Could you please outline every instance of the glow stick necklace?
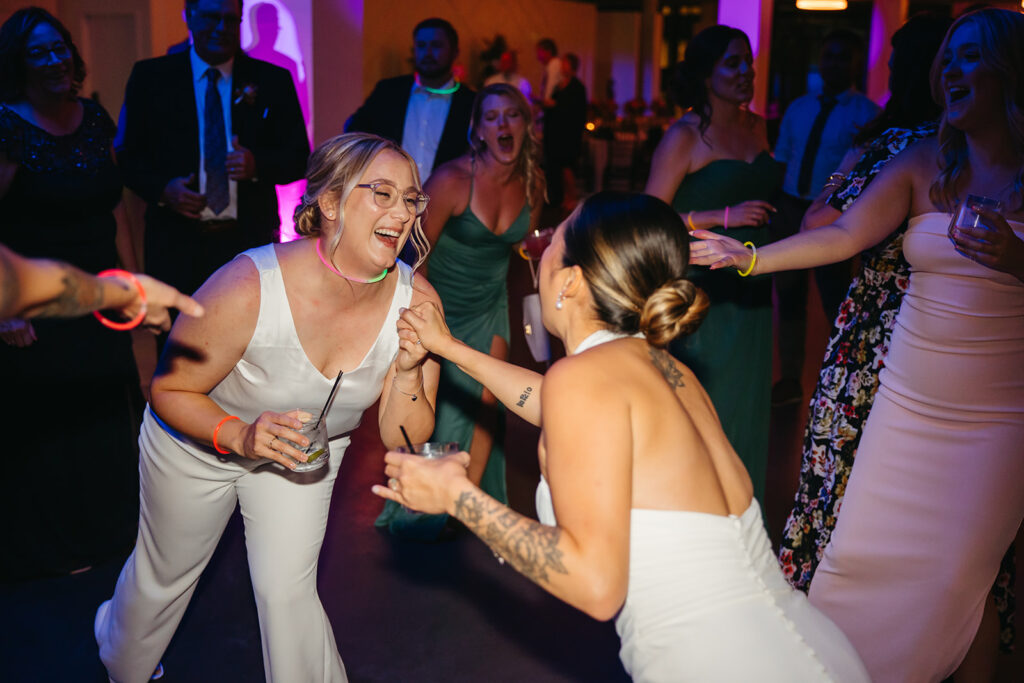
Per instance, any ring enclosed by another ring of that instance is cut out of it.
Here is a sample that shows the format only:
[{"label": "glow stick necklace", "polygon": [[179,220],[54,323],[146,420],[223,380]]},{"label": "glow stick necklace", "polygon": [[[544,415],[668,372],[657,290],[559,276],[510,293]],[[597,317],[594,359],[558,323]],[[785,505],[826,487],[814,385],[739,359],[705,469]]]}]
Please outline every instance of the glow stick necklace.
[{"label": "glow stick necklace", "polygon": [[461,86],[460,82],[456,80],[453,86],[446,88],[435,88],[423,85],[421,82],[418,72],[415,76],[415,82],[417,86],[422,88],[428,92],[428,93],[442,95],[447,95],[455,93]]},{"label": "glow stick necklace", "polygon": [[384,279],[388,272],[387,267],[377,276],[371,279],[363,279],[346,275],[333,266],[330,262],[326,260],[321,251],[320,244],[320,238],[317,238],[315,245],[317,254],[322,263],[330,270],[337,275],[347,280],[358,283],[366,284],[370,284],[378,282]]}]

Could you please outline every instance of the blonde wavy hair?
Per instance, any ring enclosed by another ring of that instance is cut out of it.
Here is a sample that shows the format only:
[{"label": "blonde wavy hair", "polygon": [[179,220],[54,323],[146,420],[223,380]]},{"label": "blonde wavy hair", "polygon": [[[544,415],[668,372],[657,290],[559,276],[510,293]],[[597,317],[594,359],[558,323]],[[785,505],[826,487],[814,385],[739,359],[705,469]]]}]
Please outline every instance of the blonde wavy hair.
[{"label": "blonde wavy hair", "polygon": [[642,333],[652,346],[662,348],[678,337],[690,334],[698,328],[709,308],[709,299],[703,291],[686,278],[689,258],[689,237],[680,215],[660,199],[646,194],[604,191],[587,198],[567,220],[564,235],[563,267],[579,266],[592,294],[597,316],[610,330],[627,334]]},{"label": "blonde wavy hair", "polygon": [[487,86],[479,91],[474,101],[468,135],[473,157],[478,156],[486,150],[486,145],[476,132],[482,122],[483,104],[488,96],[504,96],[514,101],[526,123],[526,133],[516,162],[515,173],[522,178],[525,185],[527,203],[532,207],[536,206],[535,200],[546,200],[546,187],[543,173],[540,168],[539,154],[540,146],[534,126],[532,108],[526,98],[517,87],[502,82]]},{"label": "blonde wavy hair", "polygon": [[[1007,122],[1014,151],[1024,158],[1024,15],[1016,11],[990,8],[973,11],[960,17],[950,27],[932,65],[931,74],[932,95],[936,102],[945,103],[945,94],[942,84],[942,74],[944,67],[944,53],[952,36],[960,26],[971,24],[976,26],[980,34],[980,56],[982,64],[992,70],[1003,86],[1003,114]],[[939,154],[939,174],[929,189],[929,197],[934,204],[948,211],[953,211],[959,201],[957,187],[970,167],[965,134],[950,124],[944,111],[938,132]],[[1015,174],[1013,186],[1014,210],[1024,206],[1024,163]]]},{"label": "blonde wavy hair", "polygon": [[[350,194],[375,158],[384,151],[391,151],[401,156],[408,162],[416,190],[422,192],[417,166],[411,156],[396,143],[375,135],[364,133],[347,133],[331,138],[320,145],[309,158],[306,175],[307,185],[300,202],[293,213],[296,232],[304,237],[320,235],[322,217],[318,201],[327,194],[338,193],[338,212],[340,228],[326,246],[325,253],[332,256],[339,243],[345,225],[344,208]],[[422,228],[421,217],[416,216],[410,236],[416,253],[415,271],[425,260],[430,248]]]}]

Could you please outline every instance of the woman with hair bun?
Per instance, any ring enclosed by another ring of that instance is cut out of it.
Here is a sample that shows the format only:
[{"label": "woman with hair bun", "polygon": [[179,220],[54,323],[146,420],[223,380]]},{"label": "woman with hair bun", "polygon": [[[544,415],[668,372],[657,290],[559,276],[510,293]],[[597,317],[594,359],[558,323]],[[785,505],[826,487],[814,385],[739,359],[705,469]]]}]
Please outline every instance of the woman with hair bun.
[{"label": "woman with hair bun", "polygon": [[[280,683],[347,680],[331,627],[317,594],[317,570],[335,477],[362,413],[379,398],[379,428],[382,441],[391,448],[403,443],[401,425],[414,440],[426,440],[433,429],[438,370],[412,331],[399,325],[399,312],[407,306],[439,300],[429,285],[397,257],[411,235],[421,262],[426,248],[419,221],[429,199],[421,191],[415,161],[395,143],[373,135],[353,132],[324,142],[308,160],[306,190],[294,217],[301,240],[249,249],[218,270],[194,296],[206,308],[204,318],[178,317],[154,379],[139,441],[142,512],[137,543],[119,578],[113,598],[98,607],[94,628],[101,658],[113,681],[141,681],[150,678],[177,626],[237,503],[244,519],[247,554],[259,618],[266,680]],[[295,431],[317,416],[340,375],[341,385],[324,417],[329,444],[326,464],[312,471],[293,471],[308,458],[300,449],[310,441]]]},{"label": "woman with hair bun", "polygon": [[[646,192],[667,202],[683,217],[687,230],[710,229],[759,246],[768,241],[768,223],[774,208],[770,203],[782,185],[783,169],[770,155],[764,119],[748,110],[755,76],[749,39],[741,30],[718,24],[701,31],[690,42],[673,80],[673,99],[688,111],[668,129],[654,154]],[[771,282],[765,278],[749,280],[696,267],[690,277],[708,294],[712,307],[698,333],[672,343],[670,352],[691,368],[709,394],[727,437],[752,477],[755,497],[763,501],[768,454],[772,358]]]},{"label": "woman with hair bun", "polygon": [[542,376],[467,347],[449,334],[436,307],[426,303],[402,314],[428,350],[452,361],[490,389],[510,409],[542,429],[538,453],[542,476],[537,492],[538,522],[525,518],[482,492],[465,474],[466,452],[433,461],[395,452],[386,455],[388,487],[373,487],[378,495],[422,511],[454,515],[517,570],[560,599],[600,620],[616,619],[624,668],[639,683],[678,681],[868,681],[862,665],[844,635],[784,579],[772,552],[749,476],[723,432],[713,406],[691,370],[664,350],[673,339],[695,332],[708,310],[708,297],[686,278],[689,240],[681,218],[669,205],[649,195],[603,192],[587,199],[558,229],[540,264],[540,296],[545,327],[564,342],[568,355]]}]

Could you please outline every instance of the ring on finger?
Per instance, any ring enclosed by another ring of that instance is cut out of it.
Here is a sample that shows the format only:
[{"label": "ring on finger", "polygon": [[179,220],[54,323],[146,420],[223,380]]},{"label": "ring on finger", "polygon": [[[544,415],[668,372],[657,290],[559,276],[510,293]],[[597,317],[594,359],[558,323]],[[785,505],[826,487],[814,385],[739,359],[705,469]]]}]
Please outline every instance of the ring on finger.
[{"label": "ring on finger", "polygon": [[421,345],[421,339],[417,339],[415,343],[418,345]]},{"label": "ring on finger", "polygon": [[274,451],[274,443],[278,440],[278,436],[275,435],[268,444],[268,448],[269,448]]},{"label": "ring on finger", "polygon": [[399,480],[393,477],[388,479],[388,484],[389,488],[397,493],[399,490]]}]

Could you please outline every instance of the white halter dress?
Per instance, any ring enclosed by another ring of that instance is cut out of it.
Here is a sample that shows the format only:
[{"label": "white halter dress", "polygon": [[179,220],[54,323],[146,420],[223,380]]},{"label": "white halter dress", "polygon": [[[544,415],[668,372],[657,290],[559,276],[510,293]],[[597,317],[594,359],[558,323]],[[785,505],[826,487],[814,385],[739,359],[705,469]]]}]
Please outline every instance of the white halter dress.
[{"label": "white halter dress", "polygon": [[[620,657],[625,668],[637,683],[772,681],[787,682],[866,682],[870,680],[854,649],[840,630],[785,581],[771,548],[756,499],[741,516],[725,516],[689,511],[631,509],[629,582],[626,600],[615,621],[621,641]],[[539,521],[552,526],[556,523],[550,490],[543,477],[535,494]],[[601,330],[583,341],[574,354],[624,336]]]}]

